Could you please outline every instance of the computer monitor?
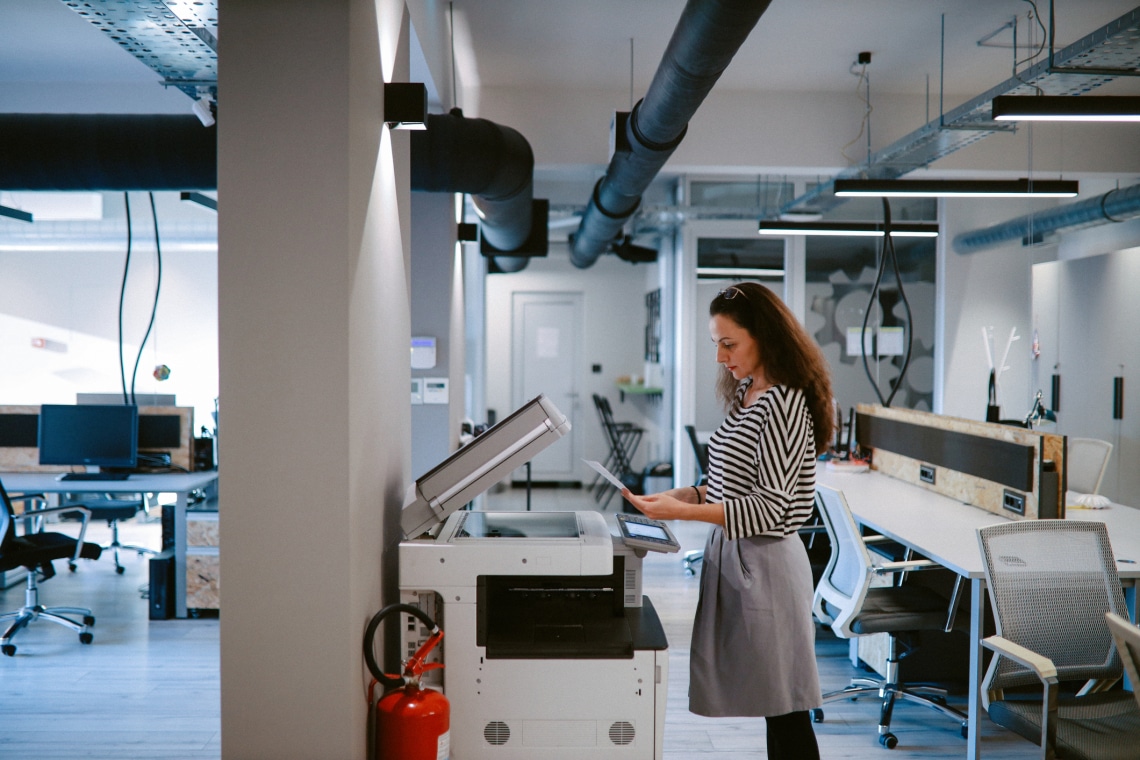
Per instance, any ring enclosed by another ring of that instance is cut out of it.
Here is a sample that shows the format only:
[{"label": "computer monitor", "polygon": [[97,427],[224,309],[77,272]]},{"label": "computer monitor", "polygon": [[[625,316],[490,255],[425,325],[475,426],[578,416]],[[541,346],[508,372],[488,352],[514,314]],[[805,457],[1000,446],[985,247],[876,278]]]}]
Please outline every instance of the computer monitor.
[{"label": "computer monitor", "polygon": [[80,465],[119,468],[133,468],[137,465],[138,407],[131,405],[42,405],[40,409],[38,431],[39,463],[43,465]]}]

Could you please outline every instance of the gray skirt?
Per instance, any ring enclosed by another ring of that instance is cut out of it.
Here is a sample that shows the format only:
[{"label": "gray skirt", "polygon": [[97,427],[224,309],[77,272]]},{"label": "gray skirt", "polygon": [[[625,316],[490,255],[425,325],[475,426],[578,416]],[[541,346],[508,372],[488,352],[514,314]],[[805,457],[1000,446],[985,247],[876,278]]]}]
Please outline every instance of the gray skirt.
[{"label": "gray skirt", "polygon": [[822,701],[814,650],[815,630],[811,609],[814,590],[809,560],[801,539],[795,535],[786,538],[754,537],[728,541],[721,527],[713,526],[706,544],[701,575],[700,595],[693,627],[690,666],[689,709],[695,714],[712,717],[749,716],[775,716],[819,707]]}]

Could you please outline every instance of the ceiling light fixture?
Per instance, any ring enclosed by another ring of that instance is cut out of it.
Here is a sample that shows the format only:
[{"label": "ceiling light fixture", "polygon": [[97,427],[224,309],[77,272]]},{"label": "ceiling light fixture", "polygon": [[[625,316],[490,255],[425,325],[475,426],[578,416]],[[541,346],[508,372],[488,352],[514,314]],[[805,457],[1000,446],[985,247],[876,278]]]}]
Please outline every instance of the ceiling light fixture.
[{"label": "ceiling light fixture", "polygon": [[427,130],[427,89],[424,83],[393,82],[384,84],[383,92],[384,108],[384,121],[391,129],[418,130]]},{"label": "ceiling light fixture", "polygon": [[28,212],[6,206],[0,205],[0,217],[6,217],[26,222],[33,222],[33,215]]},{"label": "ceiling light fixture", "polygon": [[[882,223],[868,222],[804,222],[798,223],[778,221],[759,221],[759,235],[806,236],[838,236],[883,237],[884,232]],[[933,238],[939,236],[938,224],[926,223],[900,223],[891,225],[891,237],[920,237]]]},{"label": "ceiling light fixture", "polygon": [[1079,183],[1074,180],[1033,180],[1022,178],[1010,180],[975,180],[835,179],[834,184],[834,195],[842,197],[1076,197],[1079,191]]},{"label": "ceiling light fixture", "polygon": [[1140,96],[1050,96],[1044,95],[1022,96],[1007,96],[996,96],[992,102],[992,119],[999,121],[1140,121]]},{"label": "ceiling light fixture", "polygon": [[699,267],[695,270],[698,277],[709,278],[755,278],[760,279],[783,278],[785,274],[784,269],[762,268],[725,267]]}]

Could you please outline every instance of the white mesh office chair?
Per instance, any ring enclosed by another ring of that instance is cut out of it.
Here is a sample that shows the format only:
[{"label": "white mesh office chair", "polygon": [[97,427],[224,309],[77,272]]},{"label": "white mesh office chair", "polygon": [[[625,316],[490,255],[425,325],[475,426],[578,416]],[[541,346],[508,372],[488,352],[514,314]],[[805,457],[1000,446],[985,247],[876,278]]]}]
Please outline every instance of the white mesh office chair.
[{"label": "white mesh office chair", "polygon": [[1122,677],[1122,667],[1104,613],[1127,614],[1121,584],[1104,522],[1040,519],[996,524],[978,530],[996,633],[981,642],[995,653],[982,684],[982,701],[992,721],[1040,745],[1042,758],[1060,757],[1079,760],[1135,760],[1140,746],[1140,710],[1131,693],[1110,687]]},{"label": "white mesh office chair", "polygon": [[1105,616],[1114,640],[1115,645],[1131,682],[1135,699],[1140,707],[1140,627],[1130,623],[1127,619],[1108,611]]},{"label": "white mesh office chair", "polygon": [[[899,682],[899,660],[905,656],[899,638],[922,631],[949,631],[953,628],[955,605],[932,590],[918,585],[894,585],[887,587],[871,587],[871,581],[878,575],[941,567],[928,559],[875,563],[854,521],[842,492],[821,485],[817,489],[817,508],[831,541],[832,553],[815,592],[813,611],[818,620],[830,626],[837,636],[844,639],[884,632],[889,634],[890,642],[886,678],[855,678],[847,687],[823,695],[823,703],[875,694],[880,700],[879,743],[889,749],[897,747],[897,737],[889,731],[895,701],[901,699],[929,707],[959,722],[962,735],[967,736],[966,715],[945,704],[946,690],[925,686],[907,686]],[[823,710],[812,710],[814,722],[823,721]]]},{"label": "white mesh office chair", "polygon": [[1112,443],[1098,439],[1069,437],[1067,442],[1066,459],[1068,490],[1082,494],[1098,494],[1113,447]]}]

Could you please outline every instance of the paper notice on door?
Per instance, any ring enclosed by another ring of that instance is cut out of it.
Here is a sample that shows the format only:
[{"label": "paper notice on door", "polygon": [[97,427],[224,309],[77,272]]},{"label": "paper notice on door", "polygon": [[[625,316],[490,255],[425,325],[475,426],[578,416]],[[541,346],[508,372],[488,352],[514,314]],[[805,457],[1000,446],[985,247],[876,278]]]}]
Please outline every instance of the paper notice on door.
[{"label": "paper notice on door", "polygon": [[863,338],[863,350],[860,352],[860,338],[863,332],[861,327],[848,327],[846,335],[846,353],[850,356],[872,355],[873,351],[874,330],[868,330]]},{"label": "paper notice on door", "polygon": [[539,327],[536,331],[536,356],[540,358],[558,359],[559,355],[559,349],[560,329],[551,327]]}]

